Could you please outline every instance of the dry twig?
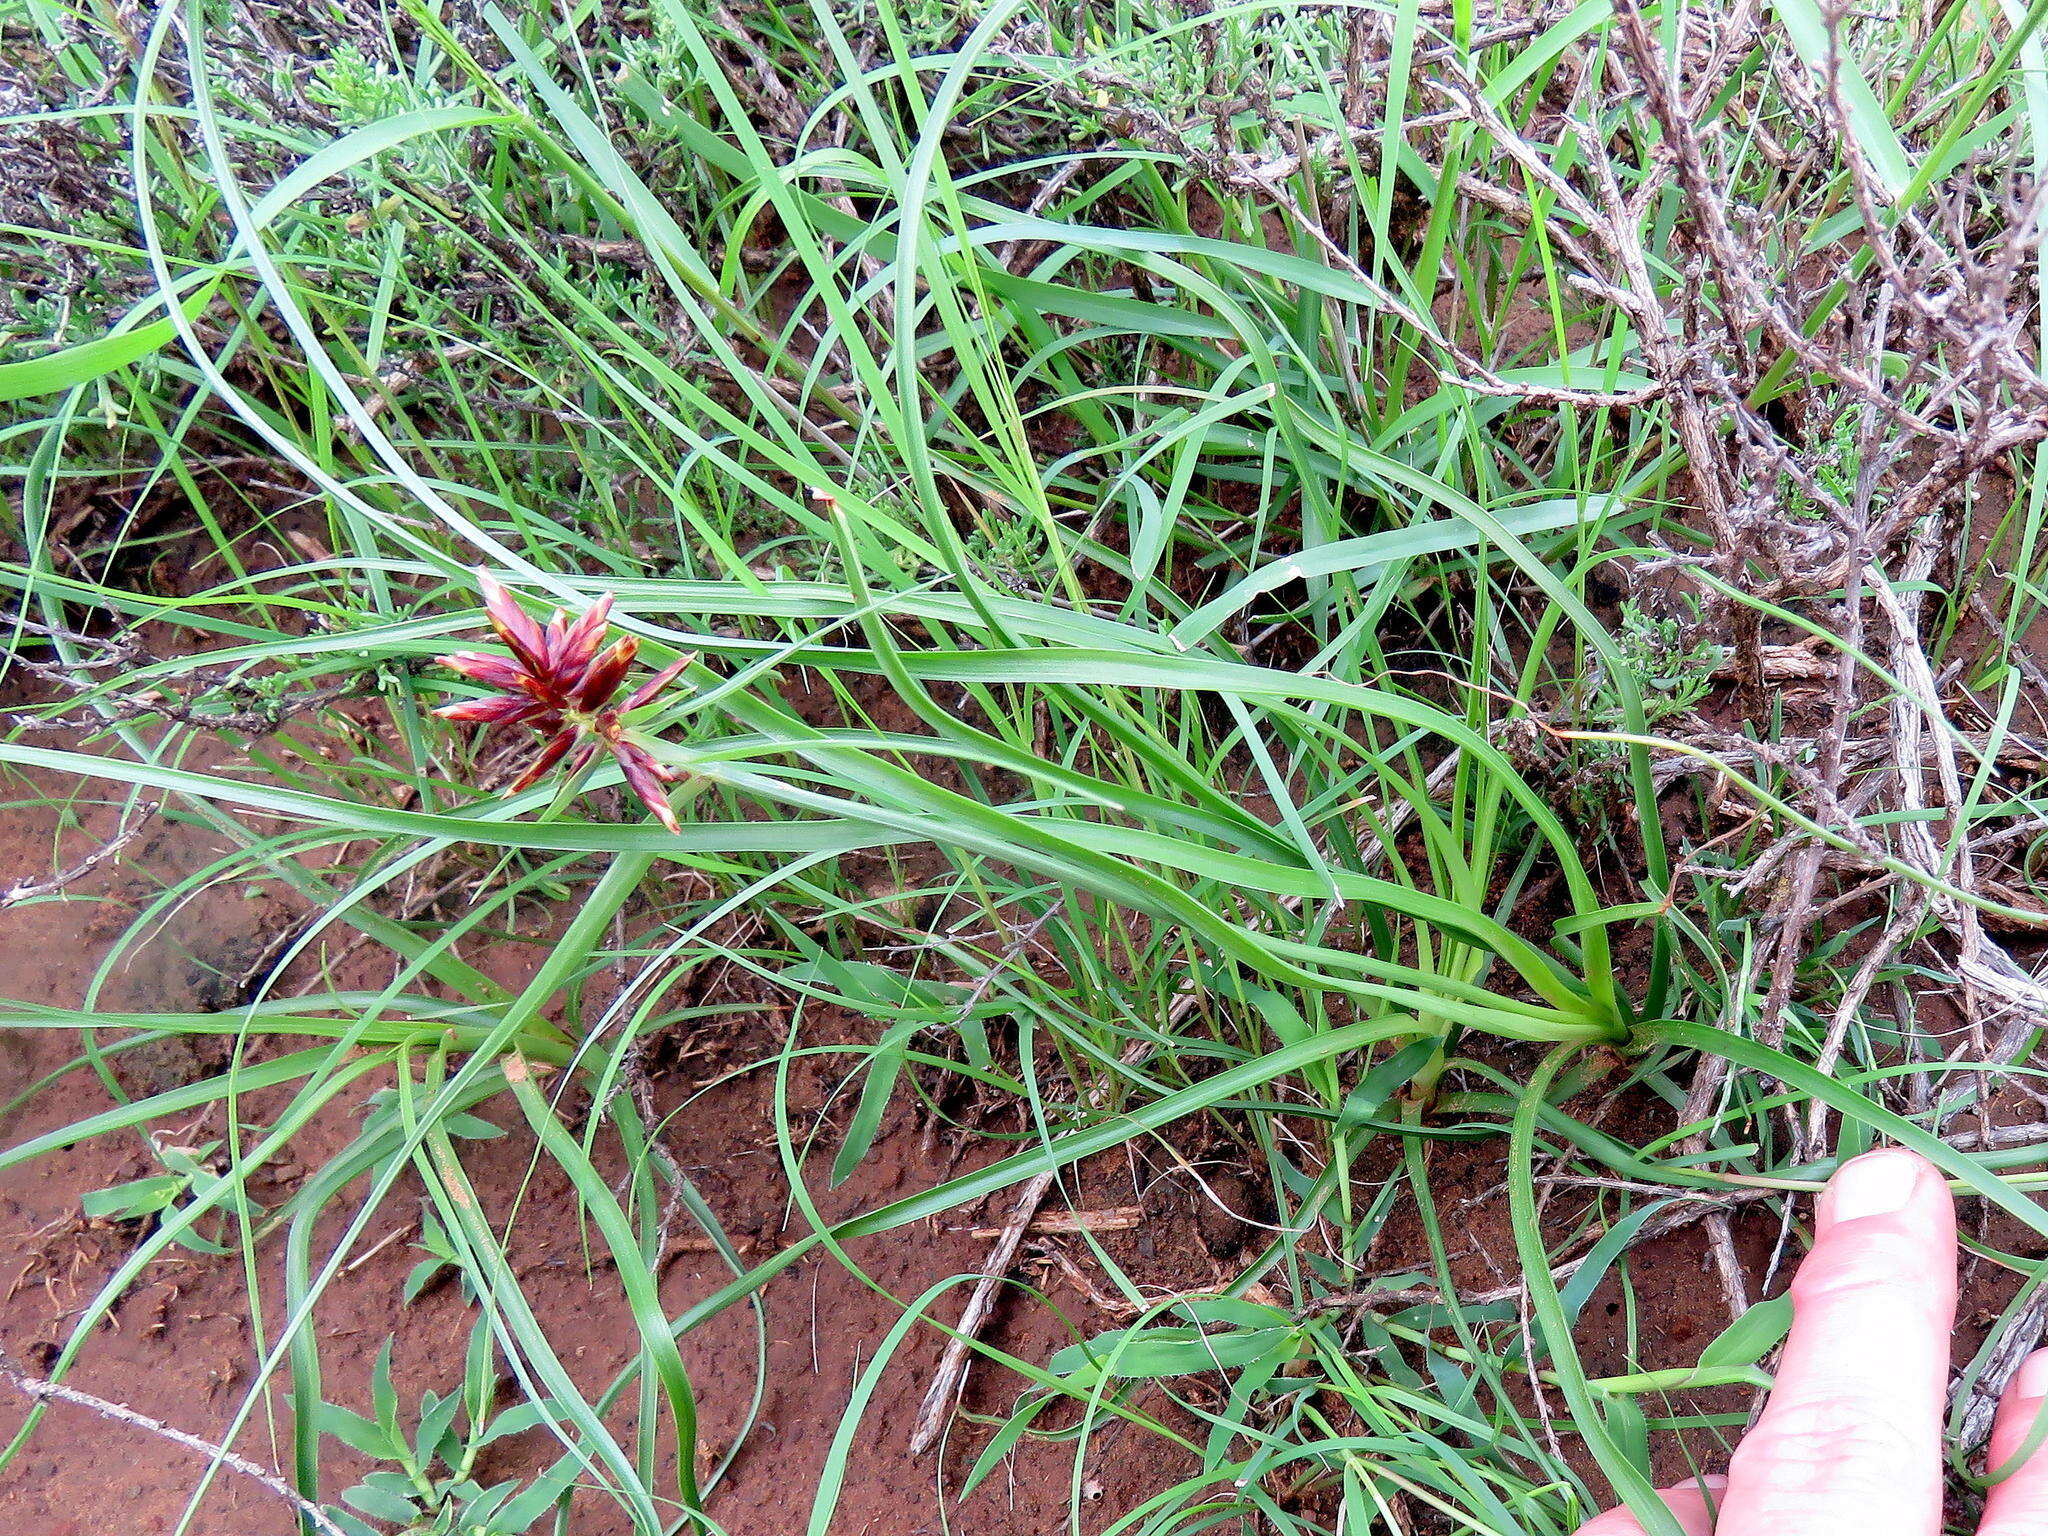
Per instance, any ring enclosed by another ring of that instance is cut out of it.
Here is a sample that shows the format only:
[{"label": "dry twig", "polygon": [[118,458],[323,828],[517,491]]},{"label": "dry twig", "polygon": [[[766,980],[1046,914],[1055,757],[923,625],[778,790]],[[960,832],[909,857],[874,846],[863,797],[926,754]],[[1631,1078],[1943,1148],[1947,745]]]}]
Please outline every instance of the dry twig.
[{"label": "dry twig", "polygon": [[0,1377],[36,1404],[56,1402],[84,1409],[108,1420],[128,1425],[202,1455],[261,1485],[327,1536],[346,1536],[326,1511],[303,1497],[282,1477],[230,1449],[191,1434],[128,1407],[35,1375],[4,1349],[0,1347]]}]

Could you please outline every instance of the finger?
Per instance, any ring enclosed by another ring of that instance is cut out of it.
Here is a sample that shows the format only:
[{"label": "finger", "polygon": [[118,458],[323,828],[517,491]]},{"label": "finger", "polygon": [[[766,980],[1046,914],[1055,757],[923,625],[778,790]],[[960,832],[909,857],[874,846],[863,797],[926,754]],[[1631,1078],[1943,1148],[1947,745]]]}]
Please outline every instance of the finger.
[{"label": "finger", "polygon": [[[1715,1529],[1714,1514],[1728,1479],[1717,1475],[1709,1475],[1696,1480],[1657,1490],[1658,1496],[1677,1518],[1686,1536],[1711,1536]],[[1575,1536],[1644,1536],[1644,1528],[1625,1507],[1603,1513],[1581,1527]]]},{"label": "finger", "polygon": [[[1979,1536],[2037,1536],[2048,1529],[2048,1440],[2044,1440],[2015,1471],[1990,1489]],[[2041,1350],[2026,1358],[2003,1394],[1990,1439],[1986,1468],[1997,1471],[2024,1449],[2037,1417],[2048,1407],[2048,1350]]]},{"label": "finger", "polygon": [[1722,1536],[1936,1536],[1941,1527],[1940,1436],[1954,1311],[1956,1258],[1953,1201],[1933,1165],[1911,1152],[1890,1148],[1845,1163],[1822,1195],[1816,1215],[1816,1240],[1793,1282],[1794,1319],[1767,1408],[1731,1460],[1729,1489],[1718,1528]]}]

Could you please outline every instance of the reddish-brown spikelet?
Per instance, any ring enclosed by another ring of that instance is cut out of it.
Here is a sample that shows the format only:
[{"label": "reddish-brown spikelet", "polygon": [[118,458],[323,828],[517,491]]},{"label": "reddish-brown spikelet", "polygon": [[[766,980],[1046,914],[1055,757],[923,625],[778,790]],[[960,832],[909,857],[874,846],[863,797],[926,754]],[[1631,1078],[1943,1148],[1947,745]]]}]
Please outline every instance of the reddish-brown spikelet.
[{"label": "reddish-brown spikelet", "polygon": [[629,787],[668,830],[680,830],[664,786],[677,776],[628,733],[621,716],[650,702],[690,664],[689,656],[678,660],[635,689],[621,705],[611,702],[637,655],[638,640],[628,635],[604,645],[613,600],[607,594],[572,621],[559,609],[545,625],[537,624],[495,578],[480,569],[476,574],[488,620],[512,657],[465,651],[442,656],[437,661],[461,675],[503,692],[443,705],[433,712],[450,720],[491,725],[528,724],[544,738],[538,754],[506,793],[526,789],[580,745],[569,771],[574,776],[602,749],[616,759]]}]

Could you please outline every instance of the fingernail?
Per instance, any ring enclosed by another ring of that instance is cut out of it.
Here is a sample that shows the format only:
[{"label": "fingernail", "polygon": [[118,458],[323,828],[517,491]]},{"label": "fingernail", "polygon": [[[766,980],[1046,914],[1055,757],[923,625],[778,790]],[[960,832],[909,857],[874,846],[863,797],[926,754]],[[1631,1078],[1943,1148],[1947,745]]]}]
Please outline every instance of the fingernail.
[{"label": "fingernail", "polygon": [[1705,1474],[1699,1477],[1698,1482],[1701,1487],[1709,1491],[1716,1492],[1725,1491],[1729,1484],[1729,1479],[1723,1474]]},{"label": "fingernail", "polygon": [[1898,1212],[1908,1204],[1918,1183],[1921,1164],[1911,1153],[1889,1149],[1864,1154],[1843,1165],[1830,1184],[1830,1217],[1837,1222]]},{"label": "fingernail", "polygon": [[2037,1351],[2024,1360],[2012,1380],[2011,1388],[2019,1397],[2030,1399],[2048,1397],[2048,1349]]}]

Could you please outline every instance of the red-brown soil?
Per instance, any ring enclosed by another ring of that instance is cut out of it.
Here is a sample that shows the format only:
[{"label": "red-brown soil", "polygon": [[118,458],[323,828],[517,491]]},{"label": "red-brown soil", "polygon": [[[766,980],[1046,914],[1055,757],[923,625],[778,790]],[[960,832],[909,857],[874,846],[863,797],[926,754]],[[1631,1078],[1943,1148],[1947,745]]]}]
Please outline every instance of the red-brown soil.
[{"label": "red-brown soil", "polygon": [[[822,1254],[797,1263],[768,1290],[767,1390],[759,1423],[712,1500],[712,1512],[736,1532],[799,1531],[854,1379],[899,1314],[896,1305]],[[89,1340],[67,1382],[204,1438],[225,1433],[261,1356],[240,1258],[184,1254],[156,1265]],[[136,1136],[111,1136],[78,1144],[0,1176],[0,1343],[34,1366],[65,1341],[76,1313],[131,1248],[133,1231],[79,1220],[82,1193],[156,1171]],[[56,1407],[0,1485],[0,1528],[46,1536],[114,1528],[144,1536],[176,1530],[205,1459],[76,1408]],[[410,1189],[389,1202],[320,1309],[322,1356],[329,1398],[367,1411],[371,1365],[390,1336],[402,1402],[458,1381],[473,1311],[449,1285],[402,1306],[401,1283],[421,1254],[410,1242],[417,1197]],[[511,1253],[555,1348],[594,1390],[630,1357],[631,1328],[602,1264],[593,1265],[566,1185],[544,1161],[532,1179],[526,1136],[463,1145],[468,1171],[494,1216],[519,1206]],[[220,853],[202,831],[161,821],[153,834],[55,900],[0,910],[0,996],[74,1005],[139,903]],[[754,1259],[801,1235],[774,1143],[770,1073],[757,1070],[712,1089],[668,1125],[668,1147]],[[905,1442],[943,1341],[927,1329],[913,1336],[873,1398],[851,1459],[837,1530],[940,1531],[940,1482],[960,1477],[986,1432],[965,1426],[947,1455],[912,1460]],[[112,973],[101,997],[109,1009],[203,1011],[292,917],[288,897],[254,897],[230,885],[186,903]],[[868,1279],[905,1298],[981,1264],[989,1243],[971,1232],[1008,1208],[1002,1196],[989,1206],[852,1245]],[[1064,1524],[1073,1475],[1071,1450],[1026,1450],[956,1514],[955,1530],[1043,1532]],[[737,1308],[684,1340],[684,1355],[700,1396],[706,1447],[722,1455],[753,1392],[757,1347],[751,1314]],[[817,1200],[835,1218],[942,1180],[971,1163],[899,1111],[858,1176]],[[1125,1236],[1137,1273],[1205,1286],[1221,1277],[1194,1238],[1195,1205],[1184,1183],[1135,1194],[1119,1159],[1124,1188],[1108,1204],[1147,1203],[1149,1230]],[[776,1052],[787,1015],[765,1010],[718,1021],[654,1087],[664,1111],[705,1080]],[[276,1536],[292,1517],[269,1491],[219,1472],[187,1529],[209,1536]],[[15,1113],[0,1134],[9,1146],[109,1106],[109,1092],[89,1071],[72,1071]],[[1089,1513],[1127,1507],[1174,1470],[1156,1452],[1120,1459],[1111,1435],[1082,1476]],[[1,1092],[11,1095],[74,1057],[76,1037],[54,1030],[0,1033]],[[24,808],[0,820],[0,869],[9,881],[48,874],[54,824],[48,812]],[[197,1079],[225,1064],[225,1042],[198,1051],[169,1045],[122,1069],[137,1094]],[[990,1339],[1040,1361],[1072,1337],[1044,1308],[1003,1305]],[[665,1273],[665,1303],[678,1312],[730,1277],[716,1256],[685,1242]],[[287,1465],[289,1420],[281,1384],[235,1447],[261,1466]],[[346,1112],[313,1125],[271,1180],[284,1190],[353,1134]],[[490,1479],[530,1473],[551,1459],[552,1443],[536,1432],[494,1447]],[[813,1114],[835,1084],[828,1057],[797,1065],[790,1106]],[[84,826],[63,839],[67,858],[113,824],[110,808],[80,808]],[[1068,1285],[1056,1299],[1082,1330],[1113,1326]],[[333,1494],[368,1464],[330,1442]],[[280,1311],[276,1255],[259,1263],[265,1317]],[[485,967],[512,981],[528,952],[510,946]],[[0,1434],[21,1424],[23,1400],[0,1393]],[[623,1530],[594,1499],[578,1530]],[[1001,1391],[970,1391],[970,1408],[1002,1410]],[[164,1128],[196,1141],[220,1130],[188,1124]]]}]

